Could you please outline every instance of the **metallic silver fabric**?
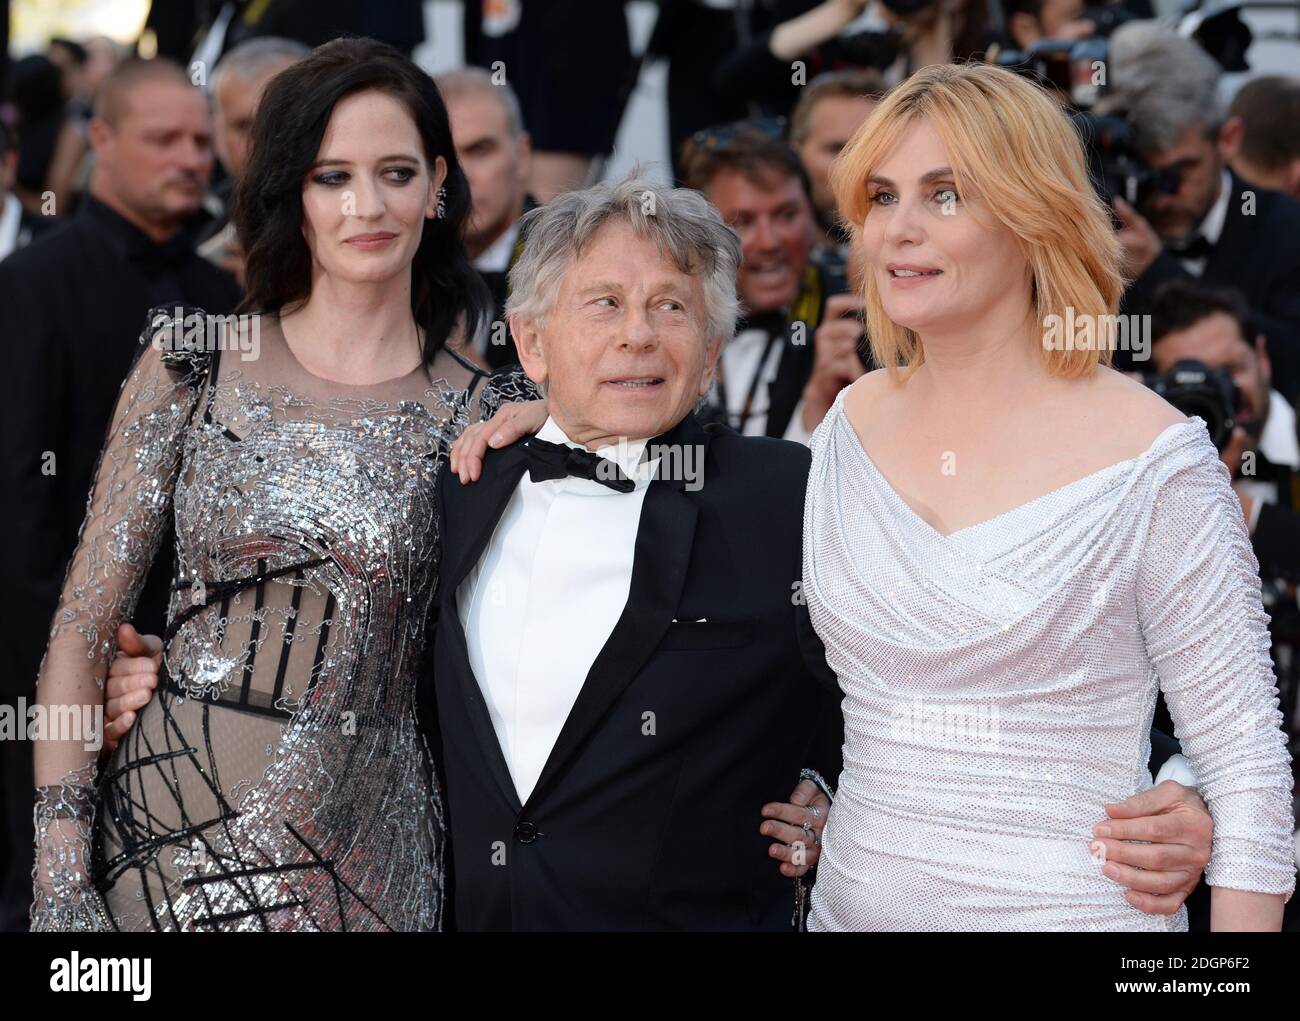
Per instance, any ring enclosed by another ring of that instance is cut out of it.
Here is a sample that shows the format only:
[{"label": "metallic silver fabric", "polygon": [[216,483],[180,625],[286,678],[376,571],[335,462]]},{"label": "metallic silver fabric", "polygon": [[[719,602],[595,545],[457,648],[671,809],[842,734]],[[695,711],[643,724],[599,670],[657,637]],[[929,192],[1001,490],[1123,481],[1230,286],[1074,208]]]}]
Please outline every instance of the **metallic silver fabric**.
[{"label": "metallic silver fabric", "polygon": [[[413,705],[439,556],[434,487],[451,442],[479,407],[464,391],[472,372],[449,354],[401,379],[356,386],[321,380],[296,361],[273,316],[261,316],[258,356],[245,360],[233,342],[213,374],[206,356],[145,345],[119,400],[42,668],[37,697],[43,705],[99,703],[117,626],[129,618],[166,524],[174,522],[178,575],[169,616],[173,623],[158,692],[96,778],[95,755],[74,741],[38,741],[34,929],[288,930],[439,929],[443,903],[443,810]],[[484,404],[532,396],[519,374],[506,379]]]},{"label": "metallic silver fabric", "polygon": [[1290,895],[1294,888],[1289,758],[1282,733],[1256,561],[1226,472],[1200,419],[1171,426],[1145,451],[993,518],[944,537],[905,504],[870,461],[844,413],[842,395],[815,434],[804,524],[804,585],[811,617],[844,692],[844,768],[824,836],[810,920],[812,930],[1186,930],[1186,912],[1151,916],[1130,905],[1090,849],[1093,826],[1105,818],[1103,806],[1149,788],[1149,730],[1159,686],[1215,821],[1213,853],[1205,878],[1211,885]]}]

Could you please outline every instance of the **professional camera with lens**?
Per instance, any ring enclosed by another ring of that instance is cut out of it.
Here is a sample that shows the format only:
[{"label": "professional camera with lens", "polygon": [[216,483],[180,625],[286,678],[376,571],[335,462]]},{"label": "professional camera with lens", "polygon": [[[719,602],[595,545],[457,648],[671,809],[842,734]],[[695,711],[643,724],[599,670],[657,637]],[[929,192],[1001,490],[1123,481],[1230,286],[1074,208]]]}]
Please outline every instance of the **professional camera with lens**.
[{"label": "professional camera with lens", "polygon": [[1108,37],[1117,26],[1135,17],[1120,7],[1088,7],[1079,18],[1093,22],[1094,35],[1080,40],[1042,38],[1025,49],[999,49],[992,59],[996,64],[1026,76],[1061,97],[1088,150],[1089,171],[1101,198],[1110,206],[1117,195],[1139,209],[1154,194],[1173,194],[1181,183],[1176,169],[1159,170],[1146,164],[1136,147],[1134,127],[1121,111],[1100,115],[1093,110],[1106,92],[1104,73],[1108,56]]},{"label": "professional camera with lens", "polygon": [[1176,167],[1152,168],[1142,157],[1136,145],[1134,128],[1131,121],[1121,114],[1099,115],[1086,110],[1071,112],[1071,118],[1084,141],[1088,156],[1089,172],[1100,197],[1109,206],[1117,195],[1139,211],[1154,195],[1177,193],[1181,183],[1179,172]]},{"label": "professional camera with lens", "polygon": [[1188,359],[1177,362],[1166,374],[1148,374],[1144,379],[1145,384],[1187,416],[1198,416],[1206,422],[1209,433],[1217,449],[1223,451],[1236,425],[1236,417],[1241,407],[1241,396],[1229,374],[1221,368],[1210,368],[1200,361]]}]

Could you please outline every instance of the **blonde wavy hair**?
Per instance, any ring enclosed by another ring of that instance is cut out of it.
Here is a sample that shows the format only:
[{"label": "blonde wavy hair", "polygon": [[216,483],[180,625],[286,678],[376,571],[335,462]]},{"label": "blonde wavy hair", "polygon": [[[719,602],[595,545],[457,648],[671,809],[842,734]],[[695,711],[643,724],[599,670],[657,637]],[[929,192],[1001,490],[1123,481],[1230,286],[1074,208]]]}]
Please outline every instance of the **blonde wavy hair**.
[{"label": "blonde wavy hair", "polygon": [[[1074,378],[1110,362],[1116,324],[1115,315],[1124,285],[1120,270],[1120,247],[1108,211],[1091,184],[1081,140],[1069,118],[1046,92],[1022,76],[989,64],[933,65],[919,70],[888,93],[859,128],[832,168],[831,183],[840,212],[858,245],[863,224],[873,208],[867,182],[913,120],[926,117],[945,143],[958,189],[973,190],[1001,223],[1014,233],[1030,269],[1035,315],[1045,330],[1049,315],[1071,322],[1086,314],[1100,324],[1094,344],[1043,348],[1049,372]],[[919,335],[888,318],[872,272],[863,273],[867,331],[877,364],[909,373],[925,360]]]}]

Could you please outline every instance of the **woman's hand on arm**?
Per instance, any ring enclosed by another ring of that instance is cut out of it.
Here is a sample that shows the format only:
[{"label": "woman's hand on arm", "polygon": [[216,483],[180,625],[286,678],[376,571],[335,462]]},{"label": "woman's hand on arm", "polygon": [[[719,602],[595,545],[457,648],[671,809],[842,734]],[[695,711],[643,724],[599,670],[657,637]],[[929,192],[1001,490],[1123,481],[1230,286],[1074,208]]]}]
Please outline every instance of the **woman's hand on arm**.
[{"label": "woman's hand on arm", "polygon": [[528,435],[535,434],[545,423],[549,413],[545,399],[504,404],[491,419],[469,425],[451,446],[449,464],[450,470],[457,474],[462,484],[478,480],[481,474],[483,459],[489,447],[495,449],[507,446]]}]

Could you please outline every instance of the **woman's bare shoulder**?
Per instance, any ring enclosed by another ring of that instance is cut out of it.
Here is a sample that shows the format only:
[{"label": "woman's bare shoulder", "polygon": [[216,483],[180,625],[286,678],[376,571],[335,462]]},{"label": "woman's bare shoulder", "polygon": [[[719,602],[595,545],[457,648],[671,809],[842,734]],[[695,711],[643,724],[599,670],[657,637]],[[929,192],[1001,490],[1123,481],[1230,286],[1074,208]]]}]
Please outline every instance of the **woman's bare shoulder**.
[{"label": "woman's bare shoulder", "polygon": [[1145,385],[1125,374],[1100,365],[1091,384],[1090,402],[1095,416],[1106,423],[1117,447],[1133,456],[1147,449],[1161,434],[1172,426],[1190,422],[1188,417]]},{"label": "woman's bare shoulder", "polygon": [[905,384],[900,373],[881,368],[877,368],[866,373],[851,384],[848,388],[844,398],[844,410],[855,423],[863,422],[878,412],[882,405],[896,398]]}]

